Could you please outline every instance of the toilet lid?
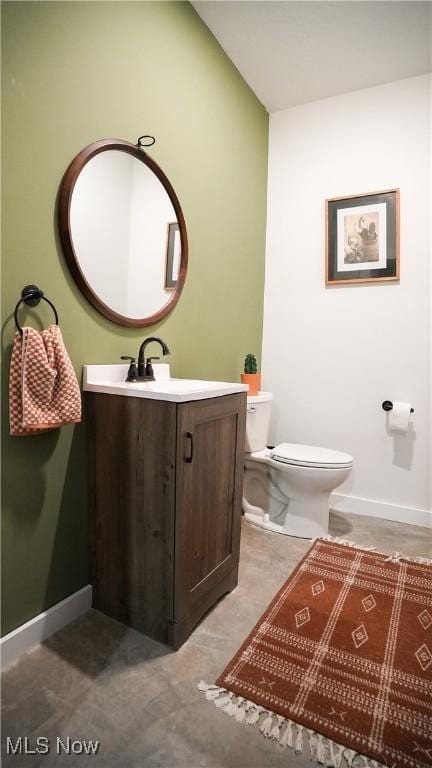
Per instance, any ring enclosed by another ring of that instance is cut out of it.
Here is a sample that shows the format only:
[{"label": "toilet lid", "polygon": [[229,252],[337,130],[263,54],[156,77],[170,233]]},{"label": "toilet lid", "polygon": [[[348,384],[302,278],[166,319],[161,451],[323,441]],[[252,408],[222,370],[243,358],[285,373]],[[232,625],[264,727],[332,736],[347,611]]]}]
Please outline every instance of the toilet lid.
[{"label": "toilet lid", "polygon": [[346,468],[352,466],[353,460],[349,454],[342,452],[319,447],[299,444],[282,443],[274,447],[271,451],[270,456],[276,461],[300,466],[322,468]]}]

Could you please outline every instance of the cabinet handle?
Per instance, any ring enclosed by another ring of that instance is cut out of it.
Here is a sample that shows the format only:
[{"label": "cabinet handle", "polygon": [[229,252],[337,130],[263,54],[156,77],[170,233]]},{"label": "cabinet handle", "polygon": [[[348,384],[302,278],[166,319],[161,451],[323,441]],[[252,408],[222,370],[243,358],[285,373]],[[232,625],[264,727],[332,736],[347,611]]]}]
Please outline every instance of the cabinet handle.
[{"label": "cabinet handle", "polygon": [[193,436],[191,432],[186,432],[186,440],[189,441],[189,452],[185,454],[184,459],[186,463],[191,463],[193,458]]}]

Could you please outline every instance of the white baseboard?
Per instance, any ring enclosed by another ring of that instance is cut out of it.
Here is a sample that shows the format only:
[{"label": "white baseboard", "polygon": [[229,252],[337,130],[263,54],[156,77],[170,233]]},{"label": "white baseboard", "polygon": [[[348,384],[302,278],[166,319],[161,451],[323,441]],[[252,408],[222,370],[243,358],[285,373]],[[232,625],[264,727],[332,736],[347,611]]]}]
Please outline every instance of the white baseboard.
[{"label": "white baseboard", "polygon": [[8,666],[22,654],[45,640],[60,629],[89,610],[92,605],[92,585],[87,585],[50,608],[4,636],[0,641],[1,667],[3,669]]},{"label": "white baseboard", "polygon": [[376,500],[334,493],[330,496],[330,508],[336,511],[365,515],[373,517],[427,527],[432,527],[432,512],[424,509],[401,506]]}]

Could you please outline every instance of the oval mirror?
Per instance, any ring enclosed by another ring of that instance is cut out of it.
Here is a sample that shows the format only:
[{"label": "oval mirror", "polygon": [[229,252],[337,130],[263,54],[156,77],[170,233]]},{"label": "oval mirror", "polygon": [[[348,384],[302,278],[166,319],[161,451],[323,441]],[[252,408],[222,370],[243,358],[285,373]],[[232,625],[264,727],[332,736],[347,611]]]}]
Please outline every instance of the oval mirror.
[{"label": "oval mirror", "polygon": [[184,217],[174,189],[160,167],[139,147],[121,140],[103,140],[92,144],[81,151],[70,164],[61,183],[59,195],[59,231],[65,257],[74,279],[89,302],[102,314],[113,322],[126,326],[146,326],[156,322],[168,314],[178,301],[185,280],[187,265],[187,237]]}]

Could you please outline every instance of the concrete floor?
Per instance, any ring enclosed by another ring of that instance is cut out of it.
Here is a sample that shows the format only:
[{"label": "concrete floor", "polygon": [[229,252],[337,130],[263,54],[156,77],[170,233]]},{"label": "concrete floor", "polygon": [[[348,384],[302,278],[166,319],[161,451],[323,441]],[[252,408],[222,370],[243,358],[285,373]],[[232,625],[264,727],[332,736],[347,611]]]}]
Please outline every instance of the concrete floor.
[{"label": "concrete floor", "polygon": [[[2,685],[3,711],[2,742],[9,736],[48,737],[53,746],[59,738],[100,740],[100,747],[97,756],[55,754],[55,749],[47,755],[6,756],[3,748],[3,766],[9,768],[47,766],[78,768],[213,768],[304,768],[312,766],[307,756],[299,756],[264,738],[257,730],[238,723],[207,702],[196,686],[200,678],[213,683],[310,544],[308,541],[267,533],[243,523],[239,584],[236,590],[222,599],[204,619],[181,649],[175,653],[97,612],[93,611],[62,630],[36,649],[24,655],[4,673]],[[332,513],[330,533],[387,552],[401,551],[409,555],[431,556],[432,541],[429,529],[360,516]]]}]

